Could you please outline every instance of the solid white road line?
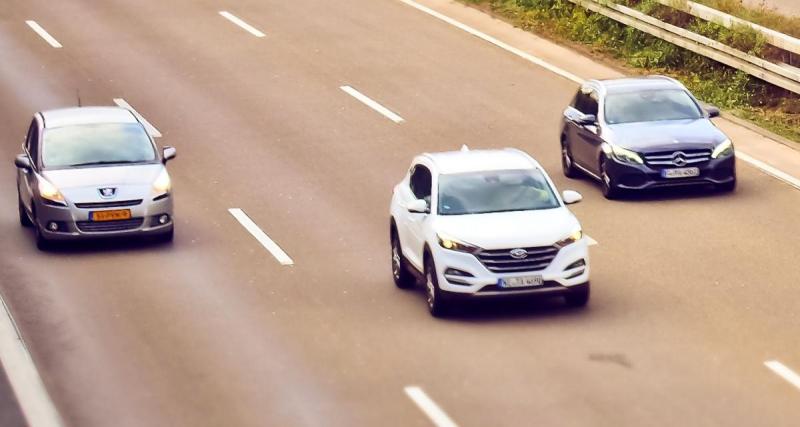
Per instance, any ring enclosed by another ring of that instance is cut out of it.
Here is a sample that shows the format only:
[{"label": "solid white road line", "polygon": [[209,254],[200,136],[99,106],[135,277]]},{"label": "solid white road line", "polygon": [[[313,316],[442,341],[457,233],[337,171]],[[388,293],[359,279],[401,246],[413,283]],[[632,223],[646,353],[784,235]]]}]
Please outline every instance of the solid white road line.
[{"label": "solid white road line", "polygon": [[778,375],[791,384],[800,390],[800,375],[799,375],[781,363],[775,360],[771,361],[764,362],[764,365]]},{"label": "solid white road line", "polygon": [[283,265],[293,265],[294,263],[292,259],[263,231],[247,216],[245,212],[238,208],[232,208],[228,210],[232,216],[237,219],[244,228],[258,241]]},{"label": "solid white road line", "polygon": [[[560,76],[582,85],[586,80],[580,77],[530,54],[507,44],[456,20],[418,3],[413,0],[398,0],[401,2],[462,30],[526,60],[546,69]],[[737,150],[736,156],[760,170],[800,190],[800,179],[780,170]]]},{"label": "solid white road line", "polygon": [[43,382],[24,343],[21,338],[8,308],[0,295],[0,359],[23,414],[30,427],[59,427],[63,425],[59,415],[44,386]]},{"label": "solid white road line", "polygon": [[54,48],[62,48],[63,46],[52,36],[42,27],[39,24],[32,20],[27,20],[26,24],[42,38]]},{"label": "solid white road line", "polygon": [[408,386],[403,389],[408,396],[429,418],[437,427],[458,427],[441,408],[419,387],[415,386]]},{"label": "solid white road line", "polygon": [[352,96],[369,107],[383,115],[396,123],[400,123],[404,122],[404,119],[395,113],[353,88],[349,86],[341,86],[340,89]]},{"label": "solid white road line", "polygon": [[247,31],[253,35],[257,37],[262,38],[266,36],[265,34],[234,15],[226,11],[220,11],[219,14],[236,25]]},{"label": "solid white road line", "polygon": [[800,179],[797,178],[752,157],[747,154],[737,150],[736,153],[736,157],[750,164],[768,174],[787,183],[795,188],[800,189]]},{"label": "solid white road line", "polygon": [[584,83],[583,79],[561,68],[547,62],[541,59],[490,36],[456,20],[418,3],[412,0],[399,0],[402,2],[434,17],[458,28],[472,35],[499,47],[520,57],[552,72],[579,84]]},{"label": "solid white road line", "polygon": [[155,138],[163,137],[161,133],[129,104],[125,100],[121,98],[114,98],[114,103],[121,107],[125,108],[131,111],[139,120],[145,127],[148,133]]}]

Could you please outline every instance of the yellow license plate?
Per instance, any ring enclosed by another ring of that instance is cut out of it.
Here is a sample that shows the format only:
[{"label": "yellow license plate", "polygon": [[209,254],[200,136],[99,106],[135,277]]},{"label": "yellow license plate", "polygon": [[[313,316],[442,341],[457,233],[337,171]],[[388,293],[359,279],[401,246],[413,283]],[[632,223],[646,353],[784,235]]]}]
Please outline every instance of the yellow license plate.
[{"label": "yellow license plate", "polygon": [[90,221],[107,221],[126,220],[131,218],[131,212],[128,208],[123,210],[119,210],[99,211],[90,212]]}]

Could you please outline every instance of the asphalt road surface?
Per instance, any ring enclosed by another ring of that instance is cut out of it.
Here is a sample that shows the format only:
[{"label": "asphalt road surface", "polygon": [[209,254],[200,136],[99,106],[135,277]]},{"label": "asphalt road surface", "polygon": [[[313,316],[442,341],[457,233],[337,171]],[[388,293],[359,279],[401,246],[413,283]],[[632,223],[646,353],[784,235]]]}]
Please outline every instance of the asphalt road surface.
[{"label": "asphalt road surface", "polygon": [[[619,202],[605,201],[592,181],[567,181],[559,173],[558,118],[577,86],[395,0],[68,1],[7,0],[0,15],[0,131],[5,169],[0,185],[0,290],[10,306],[48,390],[66,423],[73,426],[369,426],[428,426],[432,423],[403,390],[417,385],[459,426],[590,425],[798,425],[800,392],[763,366],[768,359],[800,367],[797,244],[800,192],[740,162],[740,188],[730,196],[682,190]],[[475,148],[516,146],[536,156],[562,189],[575,188],[586,197],[574,210],[586,229],[600,244],[592,249],[594,297],[586,310],[566,309],[560,301],[482,304],[444,321],[429,317],[422,293],[396,290],[389,275],[388,214],[391,187],[402,177],[413,154],[459,148],[463,143]],[[36,250],[31,231],[18,226],[13,164],[32,112],[75,104],[78,90],[83,104],[111,105],[114,98],[123,98],[164,134],[159,143],[178,147],[178,159],[170,165],[176,195],[177,233],[173,246],[126,242],[80,245],[45,254]],[[227,211],[240,208],[294,260],[284,267]],[[339,89],[351,86],[404,119],[397,124]],[[24,21],[35,20],[64,46],[55,50]],[[220,15],[225,9],[267,35],[259,38]]]}]

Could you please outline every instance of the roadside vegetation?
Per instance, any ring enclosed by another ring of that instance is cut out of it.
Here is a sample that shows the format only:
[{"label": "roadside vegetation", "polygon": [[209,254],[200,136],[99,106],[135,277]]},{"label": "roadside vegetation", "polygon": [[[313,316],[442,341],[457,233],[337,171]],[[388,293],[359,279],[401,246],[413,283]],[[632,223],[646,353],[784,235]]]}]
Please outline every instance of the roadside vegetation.
[{"label": "roadside vegetation", "polygon": [[[465,3],[476,6],[506,20],[519,27],[558,41],[568,41],[629,69],[632,74],[663,74],[673,76],[681,81],[704,102],[716,105],[731,113],[796,142],[800,142],[800,96],[752,77],[747,74],[649,35],[573,4],[567,0],[459,0]],[[720,41],[730,46],[760,57],[773,58],[777,53],[755,32],[746,28],[728,29],[661,5],[654,0],[619,0],[618,2],[678,26]],[[727,12],[736,10],[738,16],[781,31],[782,26],[800,20],[781,17],[767,11],[745,9],[738,0],[704,0],[700,2]],[[800,31],[799,26],[794,28],[795,33]]]}]

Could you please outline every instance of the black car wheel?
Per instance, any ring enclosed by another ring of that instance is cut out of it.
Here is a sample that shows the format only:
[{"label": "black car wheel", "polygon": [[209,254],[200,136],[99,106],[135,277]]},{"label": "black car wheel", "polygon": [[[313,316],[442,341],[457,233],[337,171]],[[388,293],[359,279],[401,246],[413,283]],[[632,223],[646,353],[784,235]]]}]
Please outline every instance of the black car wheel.
[{"label": "black car wheel", "polygon": [[392,272],[394,282],[397,287],[403,289],[408,289],[413,287],[415,283],[415,279],[408,269],[407,262],[402,254],[402,250],[396,230],[393,229],[391,233],[391,250]]},{"label": "black car wheel", "polygon": [[34,228],[36,243],[37,248],[41,251],[47,251],[52,249],[53,243],[45,237],[38,222],[39,221],[34,221],[33,228]]},{"label": "black car wheel", "polygon": [[604,157],[601,161],[600,166],[602,191],[605,198],[610,200],[618,198],[620,194],[620,190],[619,189],[614,182],[613,178],[608,174],[606,166],[607,161]]},{"label": "black car wheel", "polygon": [[18,197],[18,201],[19,219],[21,226],[26,227],[31,227],[33,224],[28,215],[21,200],[22,199]]},{"label": "black car wheel", "polygon": [[569,178],[578,178],[579,172],[575,166],[569,147],[566,143],[562,143],[561,156],[562,166],[562,170],[564,175]]}]

